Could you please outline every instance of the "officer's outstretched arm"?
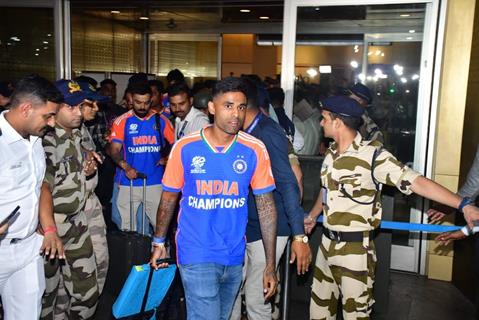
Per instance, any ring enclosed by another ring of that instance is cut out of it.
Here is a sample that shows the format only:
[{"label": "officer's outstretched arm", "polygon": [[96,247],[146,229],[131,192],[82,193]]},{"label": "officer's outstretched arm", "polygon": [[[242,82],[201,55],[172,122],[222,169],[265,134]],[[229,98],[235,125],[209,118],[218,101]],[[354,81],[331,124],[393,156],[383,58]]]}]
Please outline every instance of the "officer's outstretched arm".
[{"label": "officer's outstretched arm", "polygon": [[[412,181],[411,190],[415,193],[426,198],[445,205],[449,206],[453,208],[459,208],[462,198],[458,195],[450,191],[444,187],[433,181],[422,176],[418,176],[417,178]],[[472,205],[466,205],[463,209],[465,219],[467,222],[470,228],[473,228],[473,220],[479,220],[479,208]]]}]

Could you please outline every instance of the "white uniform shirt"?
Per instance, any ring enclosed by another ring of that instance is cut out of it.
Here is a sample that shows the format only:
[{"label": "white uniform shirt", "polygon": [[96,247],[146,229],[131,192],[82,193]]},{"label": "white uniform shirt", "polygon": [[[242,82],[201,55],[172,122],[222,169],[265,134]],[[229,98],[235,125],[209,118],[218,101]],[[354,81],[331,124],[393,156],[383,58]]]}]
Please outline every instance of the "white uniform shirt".
[{"label": "white uniform shirt", "polygon": [[16,220],[12,222],[7,231],[6,238],[24,238],[35,232],[38,225],[38,214],[40,190],[44,177],[46,168],[45,155],[40,137],[35,136],[31,136],[28,140],[23,138],[5,119],[6,110],[0,116],[0,129],[2,134],[0,136],[0,222],[13,211],[18,204],[20,207],[19,214]]},{"label": "white uniform shirt", "polygon": [[190,110],[183,121],[178,116],[175,120],[175,142],[182,138],[182,137],[199,130],[208,125],[209,125],[209,120],[208,116],[201,111],[193,107],[192,106]]}]

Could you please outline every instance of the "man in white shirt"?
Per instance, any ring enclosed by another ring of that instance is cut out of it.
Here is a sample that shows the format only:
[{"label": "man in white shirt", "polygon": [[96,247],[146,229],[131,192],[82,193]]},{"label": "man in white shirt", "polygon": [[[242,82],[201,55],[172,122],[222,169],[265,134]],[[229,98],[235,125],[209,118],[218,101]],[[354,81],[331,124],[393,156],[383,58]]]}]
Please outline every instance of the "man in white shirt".
[{"label": "man in white shirt", "polygon": [[[0,114],[0,222],[19,205],[19,213],[15,220],[11,220],[7,228],[0,237],[0,293],[4,310],[4,320],[38,319],[41,311],[41,298],[45,288],[45,279],[42,252],[51,259],[57,257],[64,258],[63,246],[58,236],[53,216],[52,197],[47,188],[42,187],[46,167],[41,138],[49,128],[55,125],[55,115],[63,98],[62,94],[47,80],[37,76],[30,76],[19,81],[12,95],[10,109]],[[36,232],[39,222],[44,236]]]},{"label": "man in white shirt", "polygon": [[186,83],[182,82],[183,83],[175,83],[168,88],[168,95],[170,108],[175,117],[175,142],[182,138],[182,137],[199,130],[208,125],[209,125],[209,118],[204,113],[197,109],[192,107],[193,98],[190,95],[190,91]]}]

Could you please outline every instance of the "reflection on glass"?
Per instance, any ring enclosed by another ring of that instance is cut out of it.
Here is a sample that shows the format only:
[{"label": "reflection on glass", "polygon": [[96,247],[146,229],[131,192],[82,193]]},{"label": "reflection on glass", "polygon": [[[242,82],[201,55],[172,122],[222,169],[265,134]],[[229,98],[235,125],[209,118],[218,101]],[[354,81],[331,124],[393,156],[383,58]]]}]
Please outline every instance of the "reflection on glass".
[{"label": "reflection on glass", "polygon": [[[295,124],[304,136],[310,135],[315,130],[311,124],[307,125],[308,118],[301,119],[300,115],[308,111],[311,119],[318,111],[318,102],[323,98],[333,95],[349,94],[348,88],[359,82],[367,86],[373,97],[372,103],[366,109],[369,116],[377,125],[383,134],[385,147],[395,155],[401,162],[411,165],[414,159],[418,92],[420,76],[420,61],[425,8],[424,4],[403,4],[399,5],[359,6],[305,7],[298,9],[295,63],[295,86],[293,111]],[[394,221],[410,221],[411,208],[415,207],[414,198],[404,196],[394,188],[390,190],[386,189],[384,193],[394,198]],[[393,243],[399,245],[411,245],[411,235],[407,232],[399,233],[393,232]],[[303,154],[318,155],[322,148],[318,147],[299,152]],[[328,141],[320,137],[320,141],[311,141],[312,144],[327,145]],[[363,46],[367,38],[367,47]],[[319,127],[319,121],[314,124]]]},{"label": "reflection on glass", "polygon": [[26,75],[35,73],[51,80],[55,80],[55,47],[54,30],[53,9],[43,8],[18,8],[2,7],[0,10],[0,81],[14,81]]}]

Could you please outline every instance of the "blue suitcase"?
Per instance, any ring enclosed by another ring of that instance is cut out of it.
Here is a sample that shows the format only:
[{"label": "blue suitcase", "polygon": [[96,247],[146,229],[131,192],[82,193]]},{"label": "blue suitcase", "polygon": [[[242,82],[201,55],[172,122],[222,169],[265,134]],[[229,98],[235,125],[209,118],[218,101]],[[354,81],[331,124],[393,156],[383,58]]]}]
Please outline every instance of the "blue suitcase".
[{"label": "blue suitcase", "polygon": [[176,273],[177,265],[171,264],[166,268],[155,270],[148,264],[144,264],[133,267],[118,297],[113,305],[112,311],[115,318],[132,317],[142,319],[150,318],[150,312],[152,320],[154,317],[154,310],[159,306],[166,295],[172,283]]}]

